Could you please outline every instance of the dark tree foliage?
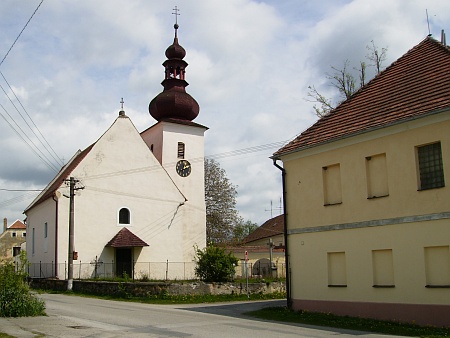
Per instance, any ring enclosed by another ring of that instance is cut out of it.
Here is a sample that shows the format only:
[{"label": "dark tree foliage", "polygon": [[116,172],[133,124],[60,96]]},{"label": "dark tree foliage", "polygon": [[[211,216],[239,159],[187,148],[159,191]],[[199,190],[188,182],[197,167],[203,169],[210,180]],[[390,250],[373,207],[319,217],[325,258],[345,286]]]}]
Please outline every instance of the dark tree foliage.
[{"label": "dark tree foliage", "polygon": [[220,167],[219,163],[212,159],[205,159],[205,192],[206,214],[206,227],[207,243],[211,244],[228,243],[233,237],[233,228],[240,220],[236,206],[237,187],[233,185],[227,177],[224,169]]},{"label": "dark tree foliage", "polygon": [[202,250],[195,246],[195,260],[196,262],[195,273],[202,281],[209,282],[224,282],[232,280],[235,272],[235,267],[239,260],[230,252],[226,254],[225,248],[210,245]]},{"label": "dark tree foliage", "polygon": [[252,222],[248,220],[244,222],[241,218],[241,220],[233,229],[233,244],[240,244],[245,237],[247,236],[257,228],[259,228],[257,224]]}]

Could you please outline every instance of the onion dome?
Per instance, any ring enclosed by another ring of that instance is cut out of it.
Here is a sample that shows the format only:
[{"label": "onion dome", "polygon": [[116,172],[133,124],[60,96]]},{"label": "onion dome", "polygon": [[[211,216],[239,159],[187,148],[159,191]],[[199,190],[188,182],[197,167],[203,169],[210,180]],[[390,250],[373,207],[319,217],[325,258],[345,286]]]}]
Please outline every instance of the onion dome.
[{"label": "onion dome", "polygon": [[165,78],[161,83],[164,88],[163,92],[157,95],[149,104],[149,111],[152,117],[159,121],[171,118],[192,121],[199,115],[199,106],[195,99],[186,92],[185,88],[189,85],[185,79],[185,68],[189,65],[183,59],[186,54],[185,49],[179,45],[177,36],[178,24],[174,24],[175,33],[174,42],[166,50],[165,54],[168,59],[162,64],[165,68]]}]

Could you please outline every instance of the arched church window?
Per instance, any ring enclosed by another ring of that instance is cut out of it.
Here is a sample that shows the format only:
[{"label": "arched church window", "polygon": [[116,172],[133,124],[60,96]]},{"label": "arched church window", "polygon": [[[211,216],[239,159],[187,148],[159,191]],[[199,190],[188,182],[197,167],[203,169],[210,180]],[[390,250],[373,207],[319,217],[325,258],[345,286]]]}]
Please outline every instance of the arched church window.
[{"label": "arched church window", "polygon": [[119,224],[130,224],[130,213],[129,209],[125,208],[121,208],[119,212]]},{"label": "arched church window", "polygon": [[184,159],[185,153],[185,144],[182,142],[178,142],[178,152],[177,157],[181,159]]}]

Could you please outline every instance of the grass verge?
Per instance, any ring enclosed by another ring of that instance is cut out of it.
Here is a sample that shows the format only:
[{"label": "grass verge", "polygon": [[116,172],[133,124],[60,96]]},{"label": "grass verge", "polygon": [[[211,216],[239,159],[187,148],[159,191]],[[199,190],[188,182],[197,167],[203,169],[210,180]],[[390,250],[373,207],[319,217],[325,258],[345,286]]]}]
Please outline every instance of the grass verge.
[{"label": "grass verge", "polygon": [[[53,293],[59,293],[87,297],[91,297],[110,300],[114,300],[135,302],[153,304],[187,304],[210,303],[222,302],[266,300],[279,299],[286,299],[286,293],[256,294],[251,294],[248,296],[244,294],[208,295],[173,295],[163,292],[156,295],[150,295],[139,297],[134,297],[126,293],[111,295],[99,295],[75,292],[73,291],[67,291],[63,292],[50,292]],[[47,291],[39,291],[43,293],[51,293]]]},{"label": "grass verge", "polygon": [[345,316],[339,316],[331,314],[309,312],[305,311],[296,311],[290,310],[285,307],[271,307],[245,314],[262,319],[274,321],[287,322],[312,325],[371,332],[403,336],[424,337],[436,338],[439,337],[450,337],[450,328],[425,327],[412,324],[407,324],[396,322],[384,321]]},{"label": "grass verge", "polygon": [[15,338],[15,337],[2,332],[0,332],[0,338]]}]

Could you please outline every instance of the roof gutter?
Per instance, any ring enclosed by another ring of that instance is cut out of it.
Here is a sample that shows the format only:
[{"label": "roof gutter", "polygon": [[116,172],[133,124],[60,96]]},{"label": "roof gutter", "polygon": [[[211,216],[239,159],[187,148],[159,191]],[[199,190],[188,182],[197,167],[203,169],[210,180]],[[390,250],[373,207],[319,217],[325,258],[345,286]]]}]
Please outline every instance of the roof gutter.
[{"label": "roof gutter", "polygon": [[271,157],[274,161],[280,158],[278,156],[284,156],[316,147],[328,144],[360,135],[368,133],[382,129],[417,120],[434,115],[436,115],[450,111],[450,105],[442,108],[437,109],[424,114],[412,116],[408,118],[400,120],[384,125],[379,126],[371,127],[367,129],[358,131],[348,134],[344,134],[315,144],[300,146],[296,148],[292,149],[288,151],[284,151],[278,152],[285,147],[283,147],[279,150]]},{"label": "roof gutter", "polygon": [[288,240],[287,225],[286,202],[286,170],[277,163],[278,158],[273,158],[273,165],[281,171],[282,175],[282,183],[283,205],[284,229],[284,235],[285,253],[286,275],[286,283],[287,305],[288,309],[292,309],[292,304],[290,282],[290,267],[289,263]]}]

